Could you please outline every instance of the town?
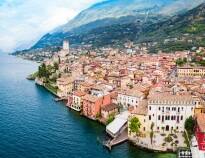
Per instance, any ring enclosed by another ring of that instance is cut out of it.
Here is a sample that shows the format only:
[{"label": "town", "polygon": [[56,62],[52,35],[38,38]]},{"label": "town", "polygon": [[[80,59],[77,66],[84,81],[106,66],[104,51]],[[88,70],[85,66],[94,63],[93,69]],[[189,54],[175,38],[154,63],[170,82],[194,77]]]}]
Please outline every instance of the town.
[{"label": "town", "polygon": [[147,53],[146,48],[140,48],[140,53],[129,48],[132,43],[128,43],[126,52],[119,51],[119,49],[109,48],[104,49],[104,52],[100,54],[94,51],[80,54],[70,50],[69,41],[64,41],[62,49],[52,55],[41,64],[37,73],[33,74],[29,78],[34,77],[37,84],[43,86],[56,96],[56,101],[64,100],[68,108],[79,112],[82,116],[98,121],[106,126],[106,131],[110,138],[103,144],[110,149],[115,145],[128,140],[139,147],[150,150],[164,152],[171,151],[175,152],[185,148],[192,153],[192,156],[198,158],[205,153],[205,95],[205,50],[202,46],[193,51],[177,51],[174,53],[166,53],[160,52],[156,54]]}]

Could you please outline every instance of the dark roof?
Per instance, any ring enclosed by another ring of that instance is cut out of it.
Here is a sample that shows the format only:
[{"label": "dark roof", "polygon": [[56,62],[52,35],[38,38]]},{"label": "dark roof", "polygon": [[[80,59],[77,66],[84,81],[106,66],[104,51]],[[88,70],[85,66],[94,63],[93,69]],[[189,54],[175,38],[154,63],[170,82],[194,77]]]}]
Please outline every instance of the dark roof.
[{"label": "dark roof", "polygon": [[111,104],[109,105],[108,105],[104,107],[102,107],[102,110],[105,111],[111,111],[119,107],[115,104]]}]

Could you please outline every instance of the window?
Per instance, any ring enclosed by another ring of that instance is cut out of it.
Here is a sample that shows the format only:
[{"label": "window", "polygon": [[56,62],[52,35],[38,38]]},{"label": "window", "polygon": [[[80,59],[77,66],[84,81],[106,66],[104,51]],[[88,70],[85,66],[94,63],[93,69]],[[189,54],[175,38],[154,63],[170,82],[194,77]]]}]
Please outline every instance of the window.
[{"label": "window", "polygon": [[151,115],[149,115],[149,120],[151,120]]},{"label": "window", "polygon": [[151,106],[149,106],[149,110],[151,110]]},{"label": "window", "polygon": [[181,116],[181,120],[183,120],[183,116]]},{"label": "window", "polygon": [[159,106],[159,112],[161,108]]},{"label": "window", "polygon": [[144,126],[143,130],[145,131],[146,130]]},{"label": "window", "polygon": [[177,116],[177,123],[179,123],[179,116]]},{"label": "window", "polygon": [[160,114],[158,117],[158,120],[160,120]]}]

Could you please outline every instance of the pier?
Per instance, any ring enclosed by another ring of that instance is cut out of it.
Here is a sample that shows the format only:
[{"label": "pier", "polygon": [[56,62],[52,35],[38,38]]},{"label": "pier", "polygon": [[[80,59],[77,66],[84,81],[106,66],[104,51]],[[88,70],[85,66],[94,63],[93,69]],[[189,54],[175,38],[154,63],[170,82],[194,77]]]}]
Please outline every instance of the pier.
[{"label": "pier", "polygon": [[55,98],[54,100],[57,102],[67,100],[67,98],[63,97],[65,98]]},{"label": "pier", "polygon": [[128,140],[128,131],[126,127],[125,131],[124,129],[122,133],[121,133],[116,137],[105,142],[104,145],[106,147],[110,150],[112,149],[112,147],[122,143]]}]

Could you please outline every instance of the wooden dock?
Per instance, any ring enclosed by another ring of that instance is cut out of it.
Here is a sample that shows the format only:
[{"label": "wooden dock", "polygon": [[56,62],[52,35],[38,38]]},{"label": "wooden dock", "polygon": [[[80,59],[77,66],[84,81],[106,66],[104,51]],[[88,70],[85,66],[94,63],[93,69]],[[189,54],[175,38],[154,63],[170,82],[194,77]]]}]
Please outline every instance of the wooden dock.
[{"label": "wooden dock", "polygon": [[127,127],[121,134],[116,137],[105,142],[104,145],[105,146],[110,150],[112,149],[112,147],[122,143],[128,140],[128,132]]}]

